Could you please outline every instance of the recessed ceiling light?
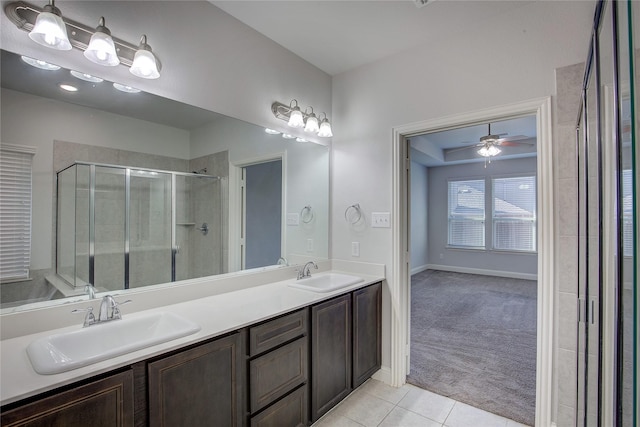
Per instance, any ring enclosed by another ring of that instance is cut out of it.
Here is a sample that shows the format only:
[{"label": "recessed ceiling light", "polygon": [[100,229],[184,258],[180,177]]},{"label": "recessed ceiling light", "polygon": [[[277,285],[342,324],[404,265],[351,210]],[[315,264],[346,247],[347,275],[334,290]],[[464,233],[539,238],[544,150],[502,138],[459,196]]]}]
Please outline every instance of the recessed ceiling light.
[{"label": "recessed ceiling light", "polygon": [[290,134],[284,134],[283,132],[282,136],[283,138],[288,139],[292,139],[296,138],[296,137]]},{"label": "recessed ceiling light", "polygon": [[113,83],[114,88],[123,92],[128,93],[138,93],[142,91],[139,89],[134,88],[130,86],[117,83]]},{"label": "recessed ceiling light", "polygon": [[55,71],[60,69],[61,67],[54,64],[49,63],[45,61],[36,59],[29,57],[25,56],[21,56],[21,59],[26,63],[34,67],[45,70],[50,71]]},{"label": "recessed ceiling light", "polygon": [[72,76],[76,77],[77,78],[88,82],[99,83],[104,81],[104,79],[94,76],[90,74],[84,73],[78,72],[80,71],[71,70],[70,72]]},{"label": "recessed ceiling light", "polygon": [[68,84],[61,83],[60,85],[59,83],[59,87],[64,90],[70,92],[77,92],[78,90],[78,88],[72,85]]},{"label": "recessed ceiling light", "polygon": [[275,135],[282,133],[278,131],[273,129],[267,128],[265,128],[265,132],[268,134]]}]

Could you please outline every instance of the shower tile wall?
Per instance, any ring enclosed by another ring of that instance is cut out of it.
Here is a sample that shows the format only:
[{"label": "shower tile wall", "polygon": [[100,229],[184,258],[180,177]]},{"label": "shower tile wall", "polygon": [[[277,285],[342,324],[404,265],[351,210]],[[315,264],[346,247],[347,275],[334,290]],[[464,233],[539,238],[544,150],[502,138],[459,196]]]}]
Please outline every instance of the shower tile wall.
[{"label": "shower tile wall", "polygon": [[577,171],[575,141],[575,127],[580,103],[584,64],[576,64],[556,70],[556,79],[557,95],[555,99],[554,136],[554,159],[556,219],[555,265],[556,277],[556,308],[557,328],[555,381],[557,397],[556,422],[558,427],[573,427],[575,423],[576,385],[576,332],[577,270],[578,233],[577,224]]}]

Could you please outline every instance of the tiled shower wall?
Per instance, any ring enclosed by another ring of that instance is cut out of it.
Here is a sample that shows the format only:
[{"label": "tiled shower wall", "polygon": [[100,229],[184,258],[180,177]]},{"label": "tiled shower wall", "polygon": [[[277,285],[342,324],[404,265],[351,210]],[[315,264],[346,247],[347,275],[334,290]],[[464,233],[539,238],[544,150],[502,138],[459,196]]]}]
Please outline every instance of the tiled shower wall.
[{"label": "tiled shower wall", "polygon": [[576,385],[577,306],[578,238],[578,211],[577,192],[578,178],[575,141],[575,132],[581,97],[581,93],[584,70],[584,63],[556,69],[556,95],[555,102],[553,152],[554,158],[556,222],[555,242],[556,302],[555,322],[556,328],[555,371],[554,369],[557,396],[556,421],[558,427],[575,427]]}]

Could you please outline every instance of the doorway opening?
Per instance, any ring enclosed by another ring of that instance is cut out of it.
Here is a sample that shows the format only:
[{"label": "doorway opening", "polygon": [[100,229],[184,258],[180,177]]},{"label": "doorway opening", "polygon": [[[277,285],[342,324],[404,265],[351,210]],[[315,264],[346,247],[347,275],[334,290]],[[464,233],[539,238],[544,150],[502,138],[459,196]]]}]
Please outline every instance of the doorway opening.
[{"label": "doorway opening", "polygon": [[409,234],[411,249],[411,280],[410,369],[407,381],[416,386],[528,425],[534,424],[535,405],[537,261],[536,204],[536,116],[530,115],[417,135],[406,139],[410,162]]},{"label": "doorway opening", "polygon": [[388,283],[393,313],[391,317],[391,357],[389,381],[392,385],[399,386],[405,383],[410,371],[410,354],[411,350],[410,333],[411,299],[410,290],[411,265],[410,230],[410,170],[411,160],[407,140],[417,135],[448,130],[502,120],[532,115],[536,118],[536,138],[537,167],[536,184],[537,194],[536,241],[538,254],[536,274],[538,281],[536,300],[536,361],[535,426],[551,425],[552,419],[552,404],[553,384],[552,377],[553,355],[553,326],[555,277],[554,272],[554,242],[553,225],[554,219],[552,134],[551,127],[551,99],[546,97],[479,111],[424,121],[393,128],[393,217],[397,219],[393,224],[393,260],[392,269]]}]

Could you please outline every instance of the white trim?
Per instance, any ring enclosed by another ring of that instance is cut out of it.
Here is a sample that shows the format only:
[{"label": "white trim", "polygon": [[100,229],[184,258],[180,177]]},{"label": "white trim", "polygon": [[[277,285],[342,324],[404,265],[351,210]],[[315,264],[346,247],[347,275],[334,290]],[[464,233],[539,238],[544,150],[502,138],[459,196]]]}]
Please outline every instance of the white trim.
[{"label": "white trim", "polygon": [[390,381],[391,375],[391,371],[389,367],[385,366],[381,366],[381,367],[377,372],[372,375],[372,378],[388,384]]},{"label": "white trim", "polygon": [[537,274],[533,274],[525,273],[494,270],[465,267],[431,264],[427,264],[426,269],[472,274],[519,279],[532,280],[537,280]]},{"label": "white trim", "polygon": [[406,226],[401,219],[406,217],[406,177],[403,172],[407,149],[406,138],[415,134],[480,123],[496,119],[512,118],[535,114],[537,121],[537,136],[538,241],[537,350],[536,379],[536,427],[551,426],[554,393],[552,379],[553,362],[554,288],[554,192],[552,142],[551,97],[545,97],[494,108],[399,126],[392,129],[393,171],[392,193],[394,217],[399,219],[393,223],[393,256],[389,289],[392,306],[391,323],[391,350],[390,384],[397,386],[405,383],[407,370],[405,354],[409,332],[409,317],[408,280],[402,264],[406,262],[407,252],[401,249],[406,247],[407,239]]},{"label": "white trim", "polygon": [[424,264],[426,265],[419,266],[411,269],[410,271],[410,275],[412,275],[420,273],[431,268],[429,264]]}]

